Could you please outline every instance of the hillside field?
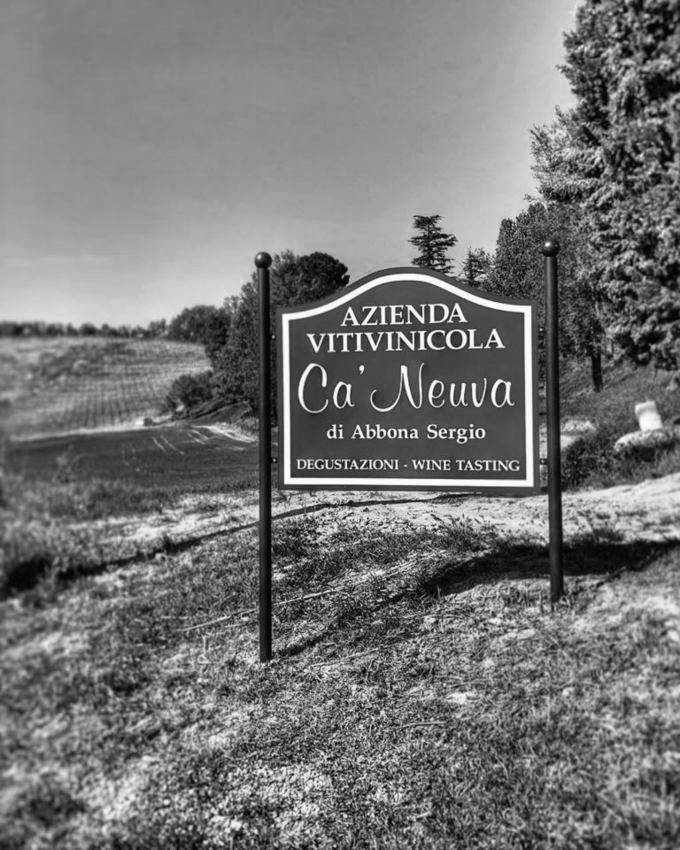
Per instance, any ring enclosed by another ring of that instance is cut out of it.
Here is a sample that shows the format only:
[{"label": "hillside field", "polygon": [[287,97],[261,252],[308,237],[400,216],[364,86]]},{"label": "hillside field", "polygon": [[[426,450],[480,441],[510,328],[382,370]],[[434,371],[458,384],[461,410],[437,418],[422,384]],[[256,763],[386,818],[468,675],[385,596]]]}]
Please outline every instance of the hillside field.
[{"label": "hillside field", "polygon": [[[160,368],[173,347],[140,348],[140,359],[99,339],[74,352],[67,341],[22,342],[22,358],[13,353],[12,403],[0,493],[0,843],[5,850],[328,850],[360,848],[434,850],[673,850],[680,845],[680,456],[676,449],[642,464],[613,462],[611,438],[634,427],[633,403],[654,396],[667,421],[680,412],[668,383],[648,371],[610,368],[606,392],[594,397],[578,368],[565,375],[563,413],[599,423],[596,437],[571,445],[563,505],[566,596],[550,607],[546,495],[518,498],[362,491],[273,493],[273,662],[258,662],[258,502],[255,441],[245,428],[184,422],[125,429],[132,407],[140,417],[151,391],[135,390],[148,369],[158,401],[169,381]],[[183,371],[205,369],[200,350],[186,347]],[[75,402],[86,386],[99,401],[91,418]],[[59,379],[67,413],[56,415]]]},{"label": "hillside field", "polygon": [[[87,480],[98,478],[134,483],[145,488],[228,489],[236,479],[253,481],[257,455],[253,438],[245,431],[227,427],[171,423],[161,413],[165,397],[174,379],[182,374],[205,371],[209,366],[201,345],[160,340],[92,338],[22,339],[0,339],[0,410],[4,415],[0,422],[6,438],[6,468],[15,473],[44,480],[54,478]],[[160,422],[155,426],[144,426],[144,421]]]},{"label": "hillside field", "polygon": [[145,417],[157,417],[172,381],[181,374],[205,371],[209,366],[202,345],[154,339],[86,338],[0,338],[0,411],[3,417],[0,423],[15,440],[97,430],[130,428],[140,424]]}]

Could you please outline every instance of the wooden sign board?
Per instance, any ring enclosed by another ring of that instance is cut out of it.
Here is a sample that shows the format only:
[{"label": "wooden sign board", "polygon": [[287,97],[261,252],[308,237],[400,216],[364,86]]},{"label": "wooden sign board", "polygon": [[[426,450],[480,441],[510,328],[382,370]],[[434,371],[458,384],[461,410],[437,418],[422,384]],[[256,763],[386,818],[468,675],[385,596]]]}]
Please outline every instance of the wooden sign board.
[{"label": "wooden sign board", "polygon": [[345,489],[434,489],[525,494],[538,491],[536,314],[531,302],[496,297],[473,289],[436,272],[415,267],[377,271],[318,303],[278,311],[279,414],[279,484],[281,488]]}]

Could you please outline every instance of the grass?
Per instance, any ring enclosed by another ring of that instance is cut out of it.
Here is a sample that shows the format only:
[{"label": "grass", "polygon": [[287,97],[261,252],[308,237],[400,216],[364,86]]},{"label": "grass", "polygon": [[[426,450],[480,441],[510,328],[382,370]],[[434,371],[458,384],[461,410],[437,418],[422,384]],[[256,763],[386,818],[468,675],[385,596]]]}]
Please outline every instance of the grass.
[{"label": "grass", "polygon": [[[86,480],[72,476],[68,458],[48,481],[28,479],[15,474],[0,473],[0,596],[32,588],[40,581],[54,589],[65,580],[79,574],[100,570],[117,559],[133,560],[160,546],[152,540],[134,542],[104,534],[110,521],[123,517],[140,518],[157,515],[162,516],[184,504],[190,498],[196,511],[208,511],[221,507],[220,497],[252,488],[252,475],[219,484],[213,496],[208,488],[142,486],[127,481],[93,478]],[[173,548],[169,539],[165,548]]]},{"label": "grass", "polygon": [[617,421],[623,433],[637,429],[638,425],[634,412],[635,404],[647,400],[655,400],[663,420],[667,420],[678,414],[677,391],[667,390],[671,376],[650,366],[637,368],[631,365],[610,360],[604,363],[604,389],[596,393],[592,388],[587,363],[570,363],[562,366],[561,391],[561,412],[563,417],[584,417],[599,421]]},{"label": "grass", "polygon": [[[0,845],[9,848],[259,848],[352,847],[475,848],[676,847],[679,840],[680,577],[677,549],[629,552],[644,572],[571,578],[569,597],[551,614],[545,595],[547,579],[535,577],[536,559],[545,573],[545,552],[526,553],[527,571],[510,580],[502,557],[511,545],[478,523],[454,522],[426,532],[407,523],[378,532],[367,514],[340,528],[309,515],[282,521],[275,536],[275,661],[267,666],[256,663],[257,540],[251,531],[124,571],[83,578],[41,599],[39,591],[3,604],[1,672],[6,692],[2,760],[12,767],[10,788],[0,797]],[[596,541],[588,539],[568,551],[568,569],[577,574]],[[598,545],[626,561],[613,535],[603,535]]]},{"label": "grass", "polygon": [[98,488],[94,482],[85,488],[55,481],[39,486],[31,486],[18,476],[0,475],[0,596],[12,590],[25,590],[41,579],[56,582],[60,576],[101,562],[103,554],[97,529],[93,526],[75,526],[62,521],[66,517],[72,519],[81,518],[89,498]]},{"label": "grass", "polygon": [[561,417],[587,418],[596,425],[596,432],[577,441],[564,452],[562,467],[563,482],[568,488],[589,487],[607,487],[627,482],[635,483],[648,478],[659,477],[680,471],[680,448],[677,444],[673,447],[649,453],[646,457],[617,457],[612,449],[617,439],[625,433],[638,430],[638,424],[634,412],[636,403],[654,399],[665,424],[680,414],[677,391],[668,391],[669,374],[657,372],[651,368],[635,368],[610,362],[605,369],[605,386],[601,392],[595,393],[591,387],[585,365],[571,365],[561,388]]},{"label": "grass", "polygon": [[162,510],[173,502],[165,489],[151,489],[136,487],[128,482],[93,478],[85,481],[73,480],[56,475],[46,482],[28,481],[21,476],[9,474],[4,476],[2,485],[4,506],[36,512],[43,510],[52,518],[73,521],[97,520],[116,515],[147,513]]},{"label": "grass", "polygon": [[179,426],[63,436],[12,443],[8,446],[6,464],[8,469],[28,480],[39,482],[66,475],[85,484],[94,479],[102,479],[135,489],[174,493],[179,492],[216,491],[256,484],[257,478],[257,447],[255,443],[243,442],[201,426],[183,426]]},{"label": "grass", "polygon": [[[274,522],[274,663],[257,663],[257,541],[254,529],[133,558],[124,569],[108,567],[113,552],[102,552],[102,528],[116,516],[152,515],[177,506],[192,492],[207,513],[224,488],[253,489],[253,449],[168,429],[162,448],[142,443],[139,432],[113,442],[83,434],[76,444],[50,442],[49,454],[14,455],[19,474],[5,474],[0,494],[0,573],[6,589],[0,607],[0,847],[9,850],[178,850],[232,848],[395,848],[503,850],[531,848],[674,848],[680,845],[680,557],[677,547],[642,543],[624,546],[617,529],[601,527],[565,546],[568,596],[551,612],[545,548],[528,539],[504,537],[478,520],[453,519],[424,530],[406,520],[381,524],[371,507],[321,511]],[[597,419],[600,432],[565,457],[572,487],[678,470],[677,452],[659,456],[649,465],[612,466],[610,447],[618,432],[634,429],[633,405],[655,388],[652,373],[613,371],[603,394],[589,394],[582,376],[564,381],[563,414]],[[85,377],[88,367],[72,360],[73,352],[56,366]],[[657,397],[665,417],[675,413],[670,395]]]}]

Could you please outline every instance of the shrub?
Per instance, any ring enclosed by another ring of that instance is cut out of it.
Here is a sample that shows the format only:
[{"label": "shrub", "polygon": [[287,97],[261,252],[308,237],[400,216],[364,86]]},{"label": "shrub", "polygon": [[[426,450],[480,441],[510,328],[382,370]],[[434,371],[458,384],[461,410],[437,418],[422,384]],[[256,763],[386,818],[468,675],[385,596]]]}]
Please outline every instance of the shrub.
[{"label": "shrub", "polygon": [[189,342],[197,342],[207,344],[216,337],[224,344],[228,333],[231,318],[228,312],[221,308],[209,305],[197,305],[186,309],[171,320],[167,328],[167,335],[169,339]]},{"label": "shrub", "polygon": [[680,453],[677,449],[666,445],[651,449],[646,452],[623,456],[615,454],[613,448],[616,441],[625,430],[610,421],[600,425],[594,435],[577,440],[566,449],[562,457],[562,483],[565,488],[575,488],[581,486],[605,487],[623,483],[641,481],[647,478],[661,476],[677,472]]},{"label": "shrub", "polygon": [[561,468],[563,486],[573,488],[583,484],[589,479],[606,477],[611,475],[616,463],[620,463],[619,459],[614,455],[613,446],[616,440],[621,434],[621,429],[608,422],[599,426],[593,435],[580,438],[570,445],[563,454]]},{"label": "shrub", "polygon": [[166,409],[179,412],[189,411],[199,405],[211,400],[214,396],[214,380],[212,370],[194,374],[183,374],[174,380],[166,396],[165,405]]}]

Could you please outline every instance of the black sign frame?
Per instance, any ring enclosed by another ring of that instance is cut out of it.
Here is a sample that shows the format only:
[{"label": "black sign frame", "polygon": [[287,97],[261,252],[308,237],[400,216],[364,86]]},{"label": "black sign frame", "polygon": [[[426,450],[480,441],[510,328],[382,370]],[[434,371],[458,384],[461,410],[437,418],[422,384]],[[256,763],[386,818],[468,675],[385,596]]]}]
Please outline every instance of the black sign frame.
[{"label": "black sign frame", "polygon": [[[419,267],[399,267],[380,270],[366,276],[328,297],[310,304],[277,309],[278,399],[278,485],[280,489],[315,490],[372,490],[478,492],[500,495],[530,495],[539,492],[538,419],[538,377],[537,312],[535,303],[527,300],[501,297],[475,289],[441,273]],[[360,295],[398,281],[405,283],[411,281],[419,288],[423,283],[437,287],[462,301],[495,310],[500,314],[523,314],[523,339],[522,346],[524,425],[523,443],[526,474],[522,480],[499,477],[493,479],[474,477],[461,478],[401,477],[392,475],[355,477],[330,474],[324,477],[293,475],[291,443],[294,427],[290,368],[291,340],[295,331],[295,321],[326,313],[340,306],[352,304]]]}]

